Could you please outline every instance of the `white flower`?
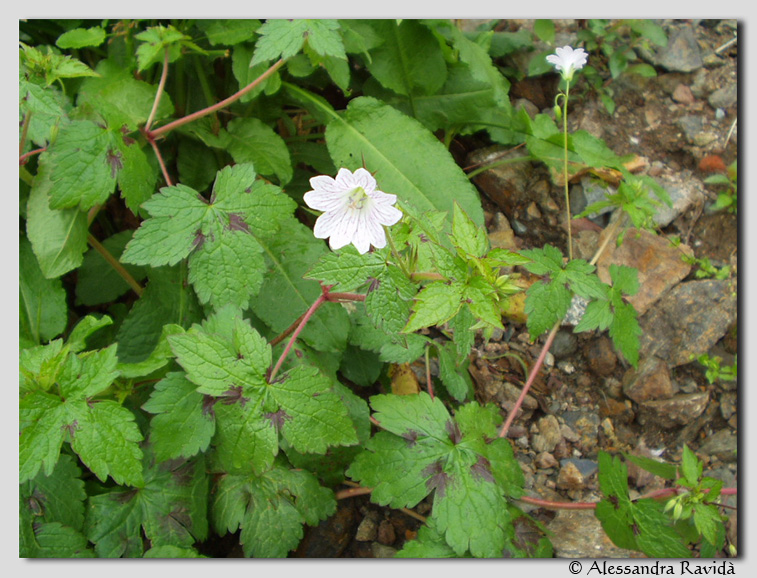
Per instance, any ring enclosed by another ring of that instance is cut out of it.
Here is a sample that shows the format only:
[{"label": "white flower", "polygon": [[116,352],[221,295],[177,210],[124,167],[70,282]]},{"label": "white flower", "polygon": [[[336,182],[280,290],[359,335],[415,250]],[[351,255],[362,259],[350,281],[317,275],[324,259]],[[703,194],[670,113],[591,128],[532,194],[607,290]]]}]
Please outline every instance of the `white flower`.
[{"label": "white flower", "polygon": [[353,173],[341,167],[335,179],[324,175],[314,177],[309,180],[313,190],[304,194],[304,201],[309,207],[325,212],[315,221],[314,236],[321,239],[329,238],[329,245],[333,251],[352,243],[362,255],[372,246],[382,249],[386,244],[386,237],[382,225],[392,225],[399,221],[403,213],[393,206],[397,199],[396,195],[388,194],[376,189],[377,182],[368,171],[360,167]]},{"label": "white flower", "polygon": [[566,80],[571,81],[574,71],[580,69],[586,64],[588,57],[587,53],[582,48],[574,49],[570,46],[557,47],[555,54],[548,55],[546,58],[549,63],[553,64]]}]

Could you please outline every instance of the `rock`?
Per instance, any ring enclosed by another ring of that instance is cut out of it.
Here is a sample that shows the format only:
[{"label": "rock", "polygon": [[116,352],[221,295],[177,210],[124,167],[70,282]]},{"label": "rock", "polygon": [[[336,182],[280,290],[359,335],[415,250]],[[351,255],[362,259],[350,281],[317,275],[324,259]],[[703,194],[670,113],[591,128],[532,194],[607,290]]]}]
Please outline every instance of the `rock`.
[{"label": "rock", "polygon": [[393,544],[396,539],[396,535],[393,524],[388,520],[383,520],[379,525],[377,538],[379,543],[383,544],[388,546]]},{"label": "rock", "polygon": [[580,437],[578,444],[585,454],[591,454],[596,448],[597,444],[600,419],[597,412],[589,409],[582,409],[578,410],[565,412],[562,416],[566,424],[574,430]]},{"label": "rock", "polygon": [[623,391],[626,396],[638,403],[654,400],[669,399],[676,393],[676,389],[671,381],[669,372],[666,362],[656,357],[652,356],[642,360],[637,369],[631,368],[626,372],[623,378]]},{"label": "rock", "polygon": [[576,351],[577,345],[577,339],[575,335],[572,331],[561,330],[556,333],[550,350],[556,359],[562,359],[568,357]]},{"label": "rock", "polygon": [[554,549],[555,556],[561,558],[579,559],[588,558],[638,558],[644,556],[638,552],[619,548],[608,538],[593,511],[587,510],[559,510],[554,519],[547,524],[547,529],[551,532],[550,539]]},{"label": "rock", "polygon": [[525,98],[518,98],[513,104],[513,109],[517,110],[520,108],[524,108],[527,114],[532,118],[536,116],[540,112],[537,106],[529,100]]},{"label": "rock", "polygon": [[585,488],[585,478],[576,465],[568,460],[563,460],[562,463],[563,464],[559,472],[556,484],[558,488],[569,490],[579,490]]},{"label": "rock", "polygon": [[520,248],[517,242],[512,228],[506,216],[502,212],[497,212],[494,217],[488,236],[492,248],[500,248],[512,251],[516,251]]},{"label": "rock", "polygon": [[552,452],[557,444],[561,439],[560,425],[557,419],[554,415],[548,415],[538,420],[539,433],[534,435],[531,442],[532,449],[537,452]]},{"label": "rock", "polygon": [[360,541],[364,541],[366,542],[375,540],[377,536],[378,526],[378,514],[373,511],[369,511],[359,525],[355,536],[355,540]]},{"label": "rock", "polygon": [[543,469],[553,468],[559,465],[558,461],[555,458],[551,453],[547,452],[542,452],[536,456],[534,463],[538,468]]},{"label": "rock", "polygon": [[617,358],[610,339],[603,335],[588,343],[584,350],[585,357],[587,358],[590,369],[599,376],[608,376],[612,374],[616,367],[617,363]]},{"label": "rock", "polygon": [[705,442],[699,447],[699,452],[706,455],[714,456],[725,462],[731,462],[736,461],[737,455],[737,438],[729,429],[722,429],[707,438]]},{"label": "rock", "polygon": [[670,429],[687,425],[704,412],[709,400],[709,394],[704,392],[689,394],[680,394],[664,400],[655,400],[643,402],[639,406],[638,420],[641,425],[654,424],[665,429]]},{"label": "rock", "polygon": [[[571,213],[574,215],[581,213],[589,206],[595,203],[606,200],[608,195],[612,195],[616,192],[614,188],[603,184],[595,179],[587,176],[582,178],[579,184],[571,187],[570,192]],[[612,212],[615,209],[611,206],[600,209],[596,212],[589,215],[588,219],[595,219],[601,215]]]},{"label": "rock", "polygon": [[693,142],[696,136],[704,130],[704,117],[697,115],[685,115],[680,117],[677,121],[678,126],[683,130],[687,140]]},{"label": "rock", "polygon": [[374,558],[393,558],[397,552],[395,548],[381,544],[377,542],[372,542],[371,547],[372,553]]},{"label": "rock", "polygon": [[701,180],[697,178],[688,170],[681,171],[669,171],[657,177],[657,181],[668,194],[673,206],[669,206],[660,200],[661,206],[657,208],[657,212],[654,218],[655,223],[661,227],[665,227],[691,207],[703,203],[706,198],[704,186]]},{"label": "rock", "polygon": [[665,47],[658,49],[655,59],[656,63],[669,71],[690,72],[697,70],[703,66],[703,62],[700,50],[693,31],[691,25],[685,25],[677,29],[670,31],[668,41]]},{"label": "rock", "polygon": [[695,102],[695,98],[690,88],[686,85],[682,84],[678,84],[674,90],[671,98],[675,101],[685,105],[690,105]]},{"label": "rock", "polygon": [[[533,164],[529,162],[514,162],[514,163],[495,165],[475,176],[473,180],[483,193],[488,197],[508,216],[513,215],[516,208],[533,200],[528,184],[533,173]],[[468,165],[487,165],[497,161],[516,158],[524,155],[521,151],[514,151],[496,146],[475,151],[469,156]]]},{"label": "rock", "polygon": [[298,546],[294,556],[303,558],[339,558],[353,538],[353,531],[356,520],[357,514],[352,500],[341,500],[335,514],[323,521],[317,527],[308,527],[305,532],[305,536]]},{"label": "rock", "polygon": [[730,83],[713,92],[708,99],[708,103],[715,109],[721,108],[726,109],[735,106],[738,98],[737,87],[736,83]]},{"label": "rock", "polygon": [[737,410],[737,398],[736,393],[725,393],[719,397],[720,406],[720,411],[723,418],[727,420],[731,418],[735,414]]},{"label": "rock", "polygon": [[642,357],[656,355],[673,367],[689,363],[692,355],[698,355],[709,350],[725,333],[737,316],[736,283],[731,280],[707,280],[689,281],[680,284],[672,289],[645,314],[639,319],[642,332],[640,339],[640,352]]},{"label": "rock", "polygon": [[[628,297],[628,301],[633,305],[639,316],[643,315],[665,292],[684,278],[691,271],[691,266],[682,260],[682,254],[693,255],[693,251],[686,244],[675,248],[665,237],[657,236],[647,230],[626,229],[622,244],[618,247],[615,241],[617,235],[609,243],[597,263],[599,278],[606,283],[611,283],[609,268],[611,264],[628,266],[638,269],[639,290],[636,294]],[[609,231],[604,231],[600,237],[600,243],[604,240]]]}]

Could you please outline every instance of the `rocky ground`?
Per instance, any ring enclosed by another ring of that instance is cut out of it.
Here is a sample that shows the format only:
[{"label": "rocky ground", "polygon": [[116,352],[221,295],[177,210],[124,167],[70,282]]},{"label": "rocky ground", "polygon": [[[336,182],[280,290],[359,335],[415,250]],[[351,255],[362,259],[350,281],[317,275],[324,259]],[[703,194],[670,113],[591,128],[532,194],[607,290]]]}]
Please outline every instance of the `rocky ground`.
[{"label": "rocky ground", "polygon": [[[737,350],[737,215],[711,209],[718,191],[702,181],[737,158],[737,63],[736,20],[662,21],[669,38],[668,47],[643,55],[659,72],[655,79],[623,75],[609,84],[617,107],[612,117],[591,93],[571,98],[570,124],[600,137],[617,153],[638,155],[638,169],[657,178],[674,200],[674,207],[658,214],[658,234],[627,232],[622,247],[606,252],[597,265],[604,276],[611,262],[638,268],[642,289],[633,299],[643,331],[640,364],[635,370],[616,355],[607,334],[573,334],[569,326],[559,332],[540,375],[510,431],[530,496],[553,501],[589,502],[598,500],[597,451],[623,452],[677,462],[686,443],[705,461],[705,474],[724,480],[725,487],[737,486],[738,392],[734,381],[707,382],[703,367],[690,356],[707,352],[731,366]],[[475,180],[484,200],[492,245],[518,249],[540,247],[549,242],[564,249],[567,243],[562,191],[543,166],[518,164],[498,166],[479,174]],[[360,496],[341,500],[337,515],[308,533],[296,555],[311,557],[389,557],[416,533],[420,515],[428,514],[431,504],[423,502],[411,513],[381,508]],[[533,365],[542,343],[530,344],[524,324],[511,322],[503,333],[476,349],[470,370],[480,402],[494,402],[509,411],[526,379],[521,363]],[[639,554],[618,549],[606,538],[591,511],[549,510],[522,504],[523,509],[546,525],[558,557],[627,557]],[[557,77],[516,82],[510,91],[515,105],[534,111],[549,112],[557,86]],[[574,251],[589,260],[600,244],[610,215],[601,215],[574,230]],[[477,166],[507,150],[477,142],[461,142],[456,153],[465,167]],[[571,204],[575,214],[610,187],[585,177],[571,185]],[[731,266],[730,277],[720,280],[696,278],[697,267],[682,261],[682,253],[708,259],[716,267]],[[630,465],[631,487],[639,495],[663,486],[660,480]],[[576,21],[558,21],[557,44],[575,41]],[[736,513],[728,523],[728,539],[736,545]],[[502,21],[504,30],[533,24],[528,21]],[[676,236],[683,242],[676,248],[668,240]]]}]

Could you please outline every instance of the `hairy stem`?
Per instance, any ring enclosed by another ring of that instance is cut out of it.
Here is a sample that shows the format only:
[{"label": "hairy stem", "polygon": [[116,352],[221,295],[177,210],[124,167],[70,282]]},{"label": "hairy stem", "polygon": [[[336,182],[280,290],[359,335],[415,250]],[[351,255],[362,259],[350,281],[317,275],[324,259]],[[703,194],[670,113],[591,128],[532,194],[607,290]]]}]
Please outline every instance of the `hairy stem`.
[{"label": "hairy stem", "polygon": [[571,215],[569,193],[568,158],[568,110],[569,88],[570,82],[567,80],[564,102],[563,122],[564,144],[564,192],[566,209],[568,236],[568,251],[569,259],[573,260],[572,232],[571,221]]},{"label": "hairy stem", "polygon": [[260,84],[275,73],[284,64],[284,60],[280,59],[256,79],[241,90],[220,102],[167,124],[156,129],[146,131],[146,135],[153,140],[158,138],[178,127],[208,115],[233,103],[249,92],[256,88]]},{"label": "hairy stem", "polygon": [[164,56],[163,67],[157,91],[151,112],[145,125],[145,131],[149,132],[151,126],[157,111],[161,99],[163,94],[167,77],[168,67],[169,51],[166,47]]},{"label": "hairy stem", "polygon": [[127,283],[138,296],[142,296],[143,289],[139,284],[121,264],[101,243],[89,232],[87,239],[89,244],[110,264],[113,268]]},{"label": "hairy stem", "polygon": [[271,373],[268,381],[272,382],[295,342],[298,336],[309,320],[321,305],[327,301],[327,289],[324,288],[323,292],[310,307],[303,316],[278,360]]}]

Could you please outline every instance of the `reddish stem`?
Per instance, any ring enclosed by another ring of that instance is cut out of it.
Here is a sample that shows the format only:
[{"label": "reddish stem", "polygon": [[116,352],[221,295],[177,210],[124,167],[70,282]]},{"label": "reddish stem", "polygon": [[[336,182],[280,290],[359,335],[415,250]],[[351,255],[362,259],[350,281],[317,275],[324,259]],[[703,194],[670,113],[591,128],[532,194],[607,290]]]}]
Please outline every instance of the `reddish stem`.
[{"label": "reddish stem", "polygon": [[538,373],[549,350],[556,334],[560,326],[560,322],[557,322],[551,330],[543,347],[535,363],[519,397],[509,414],[500,432],[499,437],[505,437],[521,406],[535,378]]},{"label": "reddish stem", "polygon": [[20,156],[19,161],[19,165],[21,166],[27,163],[29,158],[34,155],[39,154],[46,151],[48,147],[43,147],[28,152]]},{"label": "reddish stem", "polygon": [[154,130],[146,130],[146,135],[153,140],[165,134],[178,127],[210,114],[231,104],[243,96],[257,87],[258,85],[271,76],[284,64],[284,60],[281,59],[275,63],[265,72],[247,86],[231,96],[216,104],[191,114],[160,127]]},{"label": "reddish stem", "polygon": [[149,132],[144,132],[145,135],[148,141],[151,145],[155,153],[162,171],[164,179],[166,182],[167,186],[172,186],[172,181],[169,174],[166,166],[164,162],[158,146],[153,137],[151,137]]},{"label": "reddish stem", "polygon": [[164,58],[163,67],[159,84],[153,106],[144,128],[146,132],[149,132],[151,126],[158,108],[164,89],[167,77],[168,67],[169,51],[166,47]]},{"label": "reddish stem", "polygon": [[318,298],[310,307],[302,318],[299,324],[293,333],[290,339],[272,371],[268,381],[272,382],[279,370],[289,352],[292,348],[299,334],[305,326],[308,321],[321,305],[327,301],[328,288],[323,288],[323,292]]}]

